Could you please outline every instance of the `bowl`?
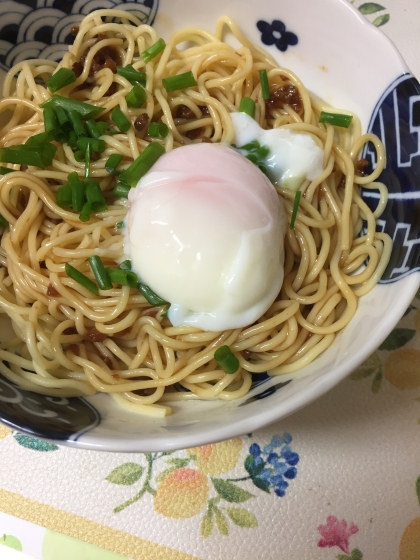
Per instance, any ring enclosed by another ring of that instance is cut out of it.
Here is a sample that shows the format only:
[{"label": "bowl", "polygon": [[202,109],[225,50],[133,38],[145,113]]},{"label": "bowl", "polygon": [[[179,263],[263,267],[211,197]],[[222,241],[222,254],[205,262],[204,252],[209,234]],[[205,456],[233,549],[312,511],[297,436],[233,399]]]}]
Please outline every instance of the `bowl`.
[{"label": "bowl", "polygon": [[[150,0],[123,2],[117,0],[55,1],[53,9],[46,4],[11,0],[0,4],[0,65],[3,72],[18,61],[33,57],[60,60],[71,40],[69,28],[94,9],[113,7],[132,11],[144,22],[155,26],[160,37],[166,37],[178,29],[192,25],[214,31],[217,18],[224,13],[231,16],[252,42],[265,48],[283,66],[290,68],[301,78],[308,89],[334,107],[348,109],[359,115],[363,128],[379,135],[386,146],[387,162],[381,178],[390,188],[390,198],[385,213],[378,222],[378,228],[389,233],[394,240],[392,259],[379,285],[361,299],[355,317],[337,337],[332,346],[311,364],[294,375],[270,378],[265,374],[256,375],[249,395],[237,401],[198,401],[175,405],[173,414],[163,419],[146,418],[123,410],[105,394],[86,398],[56,398],[39,395],[20,389],[0,376],[0,421],[24,433],[75,447],[109,451],[142,452],[166,451],[197,446],[251,432],[292,413],[316,399],[342,380],[377,348],[398,322],[418,289],[420,277],[420,148],[420,86],[391,42],[346,0],[275,0],[233,2],[229,0]],[[374,156],[366,147],[363,156],[371,160]],[[365,191],[365,202],[374,202]]]}]

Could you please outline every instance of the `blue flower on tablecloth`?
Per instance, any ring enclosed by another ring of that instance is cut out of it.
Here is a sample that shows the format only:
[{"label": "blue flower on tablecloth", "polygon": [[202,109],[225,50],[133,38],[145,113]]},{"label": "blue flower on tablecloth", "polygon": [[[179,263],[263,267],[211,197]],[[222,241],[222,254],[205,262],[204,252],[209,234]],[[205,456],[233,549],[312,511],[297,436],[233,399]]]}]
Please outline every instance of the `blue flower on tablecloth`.
[{"label": "blue flower on tablecloth", "polygon": [[268,46],[275,45],[280,51],[285,52],[289,46],[295,46],[298,42],[298,36],[292,32],[286,30],[285,24],[279,20],[274,20],[271,24],[263,20],[259,20],[257,23],[257,27],[261,34],[261,39],[262,43]]},{"label": "blue flower on tablecloth", "polygon": [[298,472],[296,466],[300,459],[299,454],[293,451],[290,445],[292,438],[291,434],[286,433],[281,436],[277,435],[273,436],[269,444],[262,448],[256,443],[251,444],[248,455],[245,460],[245,468],[249,474],[254,485],[269,493],[272,489],[276,495],[280,497],[284,497],[290,481],[296,478]]}]

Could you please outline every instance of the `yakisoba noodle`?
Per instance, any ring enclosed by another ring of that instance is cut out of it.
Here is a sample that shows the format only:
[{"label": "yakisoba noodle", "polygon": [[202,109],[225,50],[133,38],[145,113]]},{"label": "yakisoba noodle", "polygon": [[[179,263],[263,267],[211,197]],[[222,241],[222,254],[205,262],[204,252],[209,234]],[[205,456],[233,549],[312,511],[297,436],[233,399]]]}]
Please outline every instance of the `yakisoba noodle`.
[{"label": "yakisoba noodle", "polygon": [[[145,113],[150,120],[166,122],[170,134],[162,141],[167,151],[189,143],[206,141],[233,143],[234,131],[229,113],[237,110],[243,95],[256,101],[256,119],[263,128],[282,127],[311,135],[324,151],[324,172],[311,182],[307,181],[300,188],[304,192],[294,228],[286,233],[285,279],[280,296],[255,325],[224,332],[203,332],[191,327],[175,327],[135,289],[116,286],[95,296],[64,273],[66,261],[93,279],[87,258],[99,254],[106,266],[116,267],[123,257],[123,235],[117,226],[127,212],[126,202],[111,195],[116,180],[105,171],[105,162],[113,152],[124,155],[122,166],[130,164],[149,143],[146,127],[140,132],[133,127],[125,134],[105,135],[106,149],[91,166],[91,176],[99,181],[109,209],[93,215],[86,224],[77,215],[56,205],[56,192],[73,170],[83,176],[84,164],[76,160],[68,144],[59,145],[52,165],[45,169],[7,164],[17,171],[0,177],[0,213],[9,223],[1,239],[0,307],[11,319],[17,337],[0,347],[0,371],[6,378],[24,388],[51,396],[93,395],[98,392],[109,393],[124,407],[154,416],[170,414],[166,401],[217,398],[227,400],[243,397],[250,389],[253,373],[290,374],[306,366],[331,345],[336,335],[355,315],[358,298],[375,287],[389,260],[392,243],[386,234],[375,232],[376,220],[386,206],[387,188],[376,181],[384,165],[384,149],[376,135],[362,135],[356,116],[349,130],[341,130],[318,122],[322,104],[309,96],[303,84],[290,70],[278,67],[271,57],[249,42],[227,16],[219,20],[215,35],[194,27],[174,33],[162,54],[145,65],[139,54],[159,39],[156,31],[126,12],[103,10],[87,15],[60,67],[79,67],[79,78],[58,93],[105,108],[99,119],[109,121],[111,110],[118,105],[132,122]],[[12,113],[1,133],[1,147],[24,143],[31,136],[44,131],[41,103],[51,96],[44,82],[58,67],[49,60],[28,60],[13,67],[5,81],[1,112]],[[116,50],[121,66],[131,65],[147,74],[147,102],[139,109],[128,109],[125,97],[133,86],[110,67],[93,68],[105,46]],[[296,87],[302,104],[300,113],[288,105],[268,110],[262,98],[258,70],[266,68],[271,90],[290,83]],[[375,145],[378,166],[370,176],[364,176],[354,171],[362,147],[369,140]],[[241,362],[236,374],[225,374],[213,357],[216,347],[228,344]],[[192,70],[198,86],[169,93],[162,87],[162,78]],[[360,187],[380,189],[380,203],[373,214],[360,197]],[[277,186],[290,221],[295,193]],[[223,35],[229,28],[243,46],[235,49],[223,42]],[[176,47],[187,40],[189,48],[182,50]],[[176,391],[174,384],[189,391]]]}]

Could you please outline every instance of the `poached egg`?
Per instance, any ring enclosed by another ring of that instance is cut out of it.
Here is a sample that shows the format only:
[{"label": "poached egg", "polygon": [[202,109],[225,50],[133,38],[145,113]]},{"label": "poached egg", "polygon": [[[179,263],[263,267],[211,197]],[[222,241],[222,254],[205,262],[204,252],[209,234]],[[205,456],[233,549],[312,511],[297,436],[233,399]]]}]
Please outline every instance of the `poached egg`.
[{"label": "poached egg", "polygon": [[218,331],[242,327],[252,324],[270,307],[280,290],[284,275],[284,239],[286,224],[282,201],[268,178],[251,162],[228,146],[207,143],[181,147],[163,155],[129,193],[129,209],[126,220],[125,252],[141,282],[148,286],[163,299],[171,303],[167,316],[174,326],[189,325],[205,330]]}]

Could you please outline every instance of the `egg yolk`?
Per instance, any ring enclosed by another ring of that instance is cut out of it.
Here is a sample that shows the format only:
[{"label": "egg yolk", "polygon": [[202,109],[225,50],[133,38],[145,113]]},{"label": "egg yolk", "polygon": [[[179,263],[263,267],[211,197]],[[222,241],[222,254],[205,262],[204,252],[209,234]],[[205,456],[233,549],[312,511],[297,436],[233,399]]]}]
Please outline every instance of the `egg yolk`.
[{"label": "egg yolk", "polygon": [[285,219],[282,202],[272,184],[256,166],[228,146],[204,143],[181,147],[163,155],[152,168],[129,193],[129,209],[126,220],[125,252],[140,280],[171,305],[167,315],[174,326],[189,325],[205,330],[217,331],[244,327],[256,321],[272,304],[279,292],[283,281]]}]

